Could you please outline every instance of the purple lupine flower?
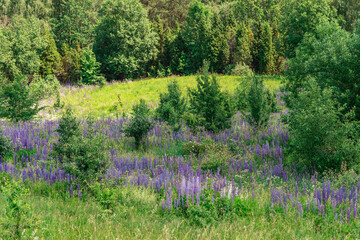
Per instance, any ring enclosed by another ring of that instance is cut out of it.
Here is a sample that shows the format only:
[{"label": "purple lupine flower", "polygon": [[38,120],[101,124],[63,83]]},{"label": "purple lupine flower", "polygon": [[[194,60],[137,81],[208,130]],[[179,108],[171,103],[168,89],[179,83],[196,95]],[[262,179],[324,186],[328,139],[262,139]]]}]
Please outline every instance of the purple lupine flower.
[{"label": "purple lupine flower", "polygon": [[73,197],[73,186],[71,186],[70,189],[70,195],[72,199]]}]

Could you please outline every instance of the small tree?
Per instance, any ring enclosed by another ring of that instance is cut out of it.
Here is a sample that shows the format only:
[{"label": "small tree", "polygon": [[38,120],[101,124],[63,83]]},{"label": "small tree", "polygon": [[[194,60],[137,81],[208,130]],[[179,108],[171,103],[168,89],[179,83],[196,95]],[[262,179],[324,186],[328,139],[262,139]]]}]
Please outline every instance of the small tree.
[{"label": "small tree", "polygon": [[92,85],[96,84],[97,85],[104,85],[105,83],[105,77],[100,74],[100,63],[97,62],[96,59],[95,55],[92,50],[88,49],[84,49],[82,53],[80,58],[81,66],[80,75],[82,79],[82,84]]},{"label": "small tree", "polygon": [[292,103],[292,108],[286,120],[289,125],[289,129],[291,136],[289,147],[291,158],[306,169],[313,169],[322,172],[328,169],[340,170],[342,164],[347,162],[347,166],[353,166],[359,155],[359,145],[356,139],[359,139],[359,132],[357,124],[346,122],[341,122],[342,110],[336,100],[333,99],[333,94],[331,90],[327,89],[322,90],[312,78],[304,87],[297,97],[291,99]]},{"label": "small tree", "polygon": [[134,137],[135,141],[135,147],[138,149],[142,141],[150,130],[154,127],[154,125],[153,121],[149,118],[150,112],[150,110],[145,101],[145,100],[141,99],[139,104],[134,105],[132,109],[132,118],[130,119],[130,123],[124,128],[124,132],[127,137]]},{"label": "small tree", "polygon": [[97,180],[106,172],[108,165],[108,158],[105,150],[106,142],[104,138],[101,134],[97,133],[92,120],[87,121],[88,128],[87,133],[84,137],[83,133],[80,130],[78,121],[70,109],[67,109],[65,113],[60,120],[59,127],[56,131],[59,135],[59,139],[57,143],[54,144],[54,150],[53,152],[56,163],[60,165],[65,172],[75,177],[77,183],[87,187],[93,184]]},{"label": "small tree", "polygon": [[245,114],[248,120],[252,123],[257,127],[259,127],[267,124],[271,114],[273,107],[272,107],[274,96],[269,90],[265,89],[265,87],[262,79],[254,76],[253,80],[251,83],[249,91],[246,97],[246,101],[249,108],[250,114]]},{"label": "small tree", "polygon": [[197,78],[197,87],[194,89],[189,89],[190,107],[190,112],[196,116],[198,120],[198,124],[205,127],[206,130],[217,131],[229,127],[231,124],[230,119],[234,114],[234,110],[232,105],[229,101],[230,98],[225,94],[221,92],[220,87],[215,76],[210,77],[206,72],[205,74]]},{"label": "small tree", "polygon": [[23,80],[19,78],[13,82],[8,83],[4,84],[0,90],[0,118],[6,118],[12,120],[16,122],[20,121],[24,121],[32,119],[37,113],[43,109],[39,105],[40,97],[30,91],[30,88],[26,85]]},{"label": "small tree", "polygon": [[183,99],[182,94],[177,81],[171,81],[168,86],[168,91],[169,92],[160,94],[160,101],[159,106],[156,110],[156,112],[158,116],[161,120],[165,121],[176,128],[178,128],[181,123],[182,115],[183,115],[186,108],[186,102],[184,98]]}]

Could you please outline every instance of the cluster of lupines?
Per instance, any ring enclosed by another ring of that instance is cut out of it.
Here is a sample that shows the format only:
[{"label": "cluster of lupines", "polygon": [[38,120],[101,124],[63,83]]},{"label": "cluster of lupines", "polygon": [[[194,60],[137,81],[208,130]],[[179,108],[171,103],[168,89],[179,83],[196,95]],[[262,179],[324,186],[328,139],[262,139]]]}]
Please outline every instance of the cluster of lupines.
[{"label": "cluster of lupines", "polygon": [[273,206],[277,206],[283,209],[285,213],[289,211],[292,208],[296,209],[297,215],[302,215],[305,213],[313,213],[318,214],[324,217],[332,217],[337,221],[345,221],[349,222],[356,219],[358,214],[358,203],[360,187],[360,180],[356,186],[352,186],[348,190],[344,185],[337,189],[333,188],[332,187],[330,182],[323,183],[322,188],[316,188],[312,191],[306,189],[305,184],[302,191],[299,191],[296,183],[294,193],[288,190],[272,188],[271,193],[271,201]]},{"label": "cluster of lupines", "polygon": [[[104,179],[121,179],[129,185],[135,185],[153,189],[164,193],[165,199],[165,208],[182,206],[190,201],[197,204],[200,200],[200,196],[204,188],[212,188],[216,194],[227,191],[226,189],[240,189],[219,173],[203,172],[200,168],[194,171],[190,161],[185,162],[182,157],[160,157],[153,159],[146,157],[140,159],[127,157],[123,158],[117,155],[117,151],[114,148],[111,152],[113,164]],[[288,132],[278,124],[257,135],[248,123],[238,118],[231,128],[215,134],[211,132],[201,131],[195,134],[187,128],[183,128],[181,132],[170,132],[163,123],[158,122],[148,136],[146,145],[164,150],[173,141],[201,141],[206,138],[210,138],[217,142],[225,144],[231,139],[240,150],[237,159],[229,159],[226,165],[229,176],[245,171],[251,174],[258,172],[262,176],[279,176],[286,180],[288,175],[283,167],[282,161],[283,155],[283,147],[287,146]],[[6,122],[1,122],[3,133],[9,137],[15,151],[12,161],[4,162],[1,158],[0,172],[6,172],[25,181],[45,181],[51,185],[57,182],[67,182],[71,185],[74,179],[61,169],[52,168],[48,161],[52,153],[52,145],[58,137],[56,132],[58,121],[45,121],[43,122],[28,122],[15,124]],[[125,140],[121,129],[128,119],[107,119],[99,120],[95,123],[95,127],[110,139],[117,143]],[[254,155],[261,159],[262,163],[266,163],[262,167],[258,167],[254,160],[248,160]],[[71,196],[74,196],[72,186],[69,190]],[[83,134],[87,134],[86,126]],[[229,195],[237,195],[236,191]]]}]

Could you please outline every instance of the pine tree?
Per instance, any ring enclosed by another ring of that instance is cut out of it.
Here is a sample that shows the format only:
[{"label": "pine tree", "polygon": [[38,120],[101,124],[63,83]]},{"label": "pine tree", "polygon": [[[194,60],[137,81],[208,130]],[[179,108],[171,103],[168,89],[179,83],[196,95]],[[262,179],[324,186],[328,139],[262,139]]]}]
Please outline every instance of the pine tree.
[{"label": "pine tree", "polygon": [[243,63],[246,65],[251,66],[252,62],[251,48],[253,43],[251,38],[252,36],[251,28],[247,27],[244,23],[240,23],[237,29],[236,34],[236,46],[235,61],[238,63]]},{"label": "pine tree", "polygon": [[229,102],[229,98],[225,94],[221,92],[216,76],[211,76],[206,73],[203,75],[197,77],[197,87],[194,89],[189,89],[189,93],[190,111],[197,117],[199,126],[204,126],[206,130],[214,131],[215,132],[222,129],[229,127],[231,124],[230,120],[234,113],[233,108]]},{"label": "pine tree", "polygon": [[46,29],[45,32],[45,37],[46,43],[47,45],[40,58],[41,63],[40,70],[40,74],[44,77],[48,75],[53,75],[57,76],[61,75],[63,70],[62,67],[61,56],[58,51],[56,46],[55,41],[48,29]]},{"label": "pine tree", "polygon": [[212,20],[211,36],[210,43],[210,56],[208,60],[209,60],[211,64],[211,68],[216,72],[220,73],[224,71],[225,67],[228,65],[229,61],[230,52],[228,42],[226,37],[226,33],[225,28],[220,19],[219,14],[215,13],[214,14]]},{"label": "pine tree", "polygon": [[201,67],[204,60],[209,60],[210,56],[211,48],[210,36],[211,38],[211,18],[209,9],[202,3],[195,0],[190,7],[186,23],[184,29],[181,33],[185,42],[186,48],[186,68],[185,73],[189,74],[197,72]]},{"label": "pine tree", "polygon": [[159,106],[156,111],[156,112],[160,119],[165,121],[169,123],[171,125],[177,128],[177,127],[180,127],[175,125],[181,125],[182,114],[183,115],[186,108],[186,102],[184,98],[183,99],[182,94],[177,81],[171,81],[168,86],[168,92],[160,94],[160,101]]}]

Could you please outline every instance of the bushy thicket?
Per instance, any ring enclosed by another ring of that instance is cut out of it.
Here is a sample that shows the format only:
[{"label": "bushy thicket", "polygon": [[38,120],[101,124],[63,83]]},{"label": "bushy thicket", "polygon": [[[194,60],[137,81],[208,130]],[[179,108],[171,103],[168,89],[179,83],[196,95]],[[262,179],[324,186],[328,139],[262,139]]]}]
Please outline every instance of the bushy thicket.
[{"label": "bushy thicket", "polygon": [[329,89],[321,89],[314,79],[310,79],[299,92],[297,97],[290,100],[292,108],[286,118],[291,134],[291,139],[289,149],[291,156],[293,162],[308,170],[315,170],[321,172],[328,170],[339,170],[343,164],[352,167],[358,165],[360,160],[359,127],[359,123],[351,120],[351,112],[344,116],[342,114],[343,107],[335,100],[333,92]]},{"label": "bushy thicket", "polygon": [[300,89],[310,76],[315,78],[321,88],[333,88],[334,95],[341,104],[345,105],[344,113],[354,109],[358,120],[360,119],[360,101],[359,94],[360,86],[358,83],[360,72],[358,65],[360,58],[359,48],[360,44],[360,32],[358,27],[354,32],[349,33],[342,29],[337,23],[324,21],[316,28],[312,34],[307,34],[302,42],[297,49],[296,57],[289,62],[289,69],[287,73],[288,80],[286,84],[285,90],[296,97],[299,87]]},{"label": "bushy thicket", "polygon": [[39,104],[40,97],[36,93],[31,91],[24,80],[19,78],[19,79],[12,81],[14,82],[4,84],[0,90],[0,118],[6,118],[15,122],[22,121],[30,120],[42,109]]},{"label": "bushy thicket", "polygon": [[108,157],[105,150],[106,146],[106,141],[103,135],[98,131],[90,118],[84,123],[87,127],[85,136],[80,128],[80,123],[73,114],[71,109],[69,107],[60,120],[58,129],[56,130],[59,135],[58,142],[54,144],[53,151],[53,156],[55,163],[63,169],[67,173],[75,177],[75,181],[82,186],[89,187],[96,181],[106,172],[108,165]]},{"label": "bushy thicket", "polygon": [[168,92],[160,94],[160,99],[159,106],[156,110],[157,115],[161,120],[165,121],[177,129],[181,126],[182,118],[183,120],[183,115],[186,109],[186,102],[184,97],[182,97],[182,93],[179,87],[178,82],[174,80],[169,83],[168,88]]},{"label": "bushy thicket", "polygon": [[0,129],[0,158],[4,159],[6,157],[11,154],[11,146],[9,141],[2,133],[1,127]]}]

